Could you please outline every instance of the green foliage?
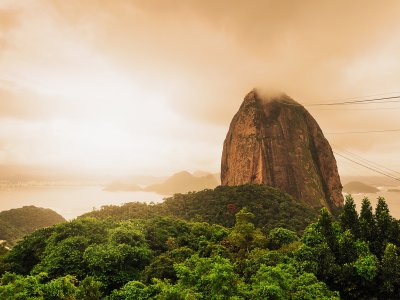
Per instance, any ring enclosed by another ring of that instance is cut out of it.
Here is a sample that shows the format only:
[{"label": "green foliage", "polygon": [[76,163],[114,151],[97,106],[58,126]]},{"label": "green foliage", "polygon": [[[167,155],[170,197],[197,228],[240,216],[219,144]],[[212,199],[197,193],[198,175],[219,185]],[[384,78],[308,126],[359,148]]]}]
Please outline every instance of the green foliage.
[{"label": "green foliage", "polygon": [[299,240],[299,239],[296,233],[290,230],[283,228],[279,227],[273,229],[269,232],[267,237],[268,243],[268,248],[273,249],[278,249],[285,245],[288,245],[294,242]]},{"label": "green foliage", "polygon": [[62,216],[50,209],[40,208],[33,206],[23,206],[25,207],[0,212],[0,240],[5,240],[8,246],[14,246],[17,241],[36,230],[67,221]]},{"label": "green foliage", "polygon": [[144,244],[133,246],[126,244],[121,244],[105,243],[107,244],[91,245],[86,249],[83,256],[83,261],[88,265],[88,273],[103,283],[111,290],[121,286],[132,279],[139,279],[140,274],[139,272],[149,263],[151,252],[146,244]]},{"label": "green foliage", "polygon": [[53,300],[64,299],[75,299],[78,292],[77,281],[75,277],[70,275],[65,275],[67,276],[57,278],[44,285],[43,285],[42,289],[45,299]]},{"label": "green foliage", "polygon": [[33,267],[40,262],[40,257],[42,256],[47,244],[46,242],[54,231],[54,228],[47,228],[38,230],[26,237],[15,246],[10,252],[6,254],[0,262],[0,269],[2,274],[6,271],[10,271],[25,275],[29,274]]},{"label": "green foliage", "polygon": [[318,214],[317,210],[306,204],[294,199],[289,195],[277,189],[264,185],[249,184],[240,186],[220,186],[214,189],[205,190],[198,192],[192,192],[185,194],[176,194],[172,197],[165,199],[164,203],[148,205],[141,203],[129,203],[122,206],[104,206],[99,210],[88,213],[81,217],[93,217],[101,219],[110,218],[117,220],[123,220],[135,218],[147,219],[151,219],[155,217],[166,216],[192,221],[197,221],[206,222],[210,224],[219,224],[226,227],[232,227],[235,223],[235,213],[245,207],[254,214],[253,224],[265,233],[276,227],[284,227],[293,231],[300,232],[311,222],[315,220]]},{"label": "green foliage", "polygon": [[400,259],[398,255],[398,246],[388,243],[385,250],[384,255],[382,259],[381,266],[381,282],[383,283],[380,287],[381,293],[385,299],[395,299],[394,295],[400,295]]},{"label": "green foliage", "polygon": [[82,236],[77,236],[73,237],[69,237],[60,241],[56,244],[51,244],[45,249],[44,256],[40,263],[33,268],[33,273],[47,272],[52,278],[69,274],[82,277],[85,273],[85,268],[83,264],[83,253],[85,249],[89,244],[88,239]]},{"label": "green foliage", "polygon": [[340,223],[343,228],[342,229],[344,230],[349,229],[352,233],[354,236],[359,237],[360,235],[360,229],[359,218],[358,214],[356,210],[356,206],[353,199],[351,195],[347,195],[345,199],[345,203],[343,209],[343,210],[340,216]]},{"label": "green foliage", "polygon": [[28,299],[44,299],[43,296],[44,294],[42,290],[41,280],[44,275],[38,276],[27,276],[17,275],[13,273],[6,273],[1,277],[0,294],[0,299],[19,299],[23,300]]},{"label": "green foliage", "polygon": [[209,258],[202,258],[197,255],[193,255],[181,263],[175,264],[175,268],[177,276],[177,280],[175,285],[168,281],[162,281],[155,279],[152,285],[146,286],[138,281],[131,281],[119,290],[113,291],[110,297],[111,300],[124,299],[169,299],[173,300],[180,299],[234,299],[233,297],[239,293],[239,279],[231,262],[227,259],[217,256]]},{"label": "green foliage", "polygon": [[356,213],[354,203],[351,198],[347,198],[345,206],[338,222],[334,222],[326,210],[322,210],[318,222],[309,226],[305,231],[302,238],[303,244],[296,253],[296,258],[305,271],[314,273],[319,279],[327,283],[331,289],[340,291],[342,297],[346,299],[364,299],[368,298],[393,299],[398,298],[399,286],[399,262],[397,250],[400,243],[399,232],[399,222],[390,216],[390,212],[384,199],[380,197],[374,215],[369,199],[363,199],[360,215]]},{"label": "green foliage", "polygon": [[[149,221],[144,229],[145,235],[148,242],[152,250],[156,251],[157,253],[161,253],[166,251],[172,246],[171,243],[172,241],[185,236],[189,233],[189,227],[187,223],[183,221],[179,220],[175,220],[171,218],[156,218]],[[166,242],[169,241],[169,243]]]},{"label": "green foliage", "polygon": [[187,247],[182,247],[180,248],[174,249],[158,256],[146,267],[142,275],[142,278],[145,283],[151,283],[152,279],[156,278],[159,279],[166,279],[170,280],[174,282],[178,279],[174,267],[175,264],[184,262],[184,261],[195,253],[193,250]]},{"label": "green foliage", "polygon": [[[225,202],[232,204],[219,214],[222,223],[234,218],[234,223],[228,228],[213,222],[204,222],[205,215],[211,217],[214,212],[204,212],[196,208],[181,219],[165,213],[170,208],[163,206],[163,212],[150,218],[146,206],[143,219],[105,218],[82,218],[37,231],[27,236],[1,258],[0,299],[232,299],[338,299],[339,295],[345,299],[397,299],[400,292],[400,260],[399,255],[400,239],[399,222],[391,216],[384,199],[379,199],[374,213],[368,199],[364,199],[360,214],[356,212],[353,198],[348,197],[340,217],[336,221],[325,208],[321,210],[319,218],[313,223],[309,224],[301,235],[283,224],[267,230],[272,223],[262,220],[251,204],[248,209],[231,202],[234,196]],[[226,196],[246,192],[248,197],[265,193],[273,198],[268,190],[261,186],[246,186],[223,190]],[[194,193],[185,198],[184,194],[174,196],[184,201],[172,203],[182,205],[179,213],[194,204],[188,200]],[[196,221],[186,221],[196,210]],[[210,198],[204,203],[211,203],[213,198],[205,191]],[[265,211],[262,206],[258,206],[259,211]]]},{"label": "green foliage", "polygon": [[72,299],[77,299],[98,300],[102,299],[101,283],[89,277],[80,282],[73,276],[68,275],[48,281],[48,277],[46,273],[42,273],[34,276],[23,276],[10,273],[6,273],[1,277],[0,290],[0,299],[26,299],[49,300]]},{"label": "green foliage", "polygon": [[227,236],[227,241],[234,252],[237,252],[239,256],[245,256],[252,249],[257,247],[261,248],[266,247],[266,238],[260,230],[255,228],[254,224],[250,221],[254,219],[254,215],[245,208],[236,213],[236,224],[232,229],[228,237]]},{"label": "green foliage", "polygon": [[4,257],[9,251],[9,248],[8,247],[3,244],[5,243],[1,244],[0,245],[0,258]]},{"label": "green foliage", "polygon": [[140,300],[144,299],[148,299],[149,295],[147,287],[142,283],[138,281],[131,281],[127,283],[121,288],[121,289],[113,291],[109,298],[111,300],[116,300],[135,299]]},{"label": "green foliage", "polygon": [[79,283],[79,289],[77,294],[77,298],[79,299],[92,300],[97,300],[102,299],[102,288],[104,284],[101,282],[96,280],[92,277],[91,276],[87,276],[86,278]]},{"label": "green foliage", "polygon": [[59,276],[72,275],[83,278],[88,271],[87,267],[83,259],[83,255],[86,249],[89,245],[101,243],[105,242],[104,237],[108,235],[107,227],[112,226],[106,221],[101,221],[94,219],[81,219],[74,221],[61,224],[56,226],[51,234],[45,242],[46,245],[39,258],[40,260],[31,271],[34,273],[46,272],[51,278],[55,278]]},{"label": "green foliage", "polygon": [[367,198],[363,198],[362,202],[359,220],[360,228],[360,237],[364,240],[369,241],[372,243],[374,243],[376,239],[377,234],[377,230],[375,221],[370,200]]},{"label": "green foliage", "polygon": [[236,262],[236,268],[239,274],[243,274],[243,278],[245,282],[250,282],[251,277],[255,275],[259,269],[261,265],[268,266],[276,266],[279,264],[295,264],[295,260],[291,257],[291,253],[289,254],[274,250],[256,248],[250,252],[244,261],[240,262]]},{"label": "green foliage", "polygon": [[212,295],[211,299],[228,299],[232,296],[236,295],[238,291],[238,277],[234,270],[233,264],[227,259],[217,256],[206,258],[200,258],[196,254],[182,263],[175,265],[178,279],[176,285],[182,290],[194,290],[196,294],[208,295]]},{"label": "green foliage", "polygon": [[262,265],[258,271],[257,274],[252,277],[252,289],[250,293],[252,299],[339,299],[338,293],[330,291],[325,283],[318,281],[314,274],[305,272],[297,269],[292,265],[284,264],[280,264],[276,266],[268,266]]},{"label": "green foliage", "polygon": [[371,281],[377,276],[378,268],[378,261],[375,255],[371,254],[367,255],[359,256],[357,260],[354,262],[354,266],[357,274],[365,280],[367,281]]}]

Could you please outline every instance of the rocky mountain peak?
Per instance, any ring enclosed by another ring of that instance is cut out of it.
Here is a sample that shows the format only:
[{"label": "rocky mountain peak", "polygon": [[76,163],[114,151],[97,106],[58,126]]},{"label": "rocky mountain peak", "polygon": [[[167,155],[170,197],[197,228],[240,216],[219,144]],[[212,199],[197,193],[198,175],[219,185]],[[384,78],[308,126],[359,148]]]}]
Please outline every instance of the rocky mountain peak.
[{"label": "rocky mountain peak", "polygon": [[334,214],[343,204],[342,187],[338,173],[336,162],[331,148],[317,123],[304,107],[283,93],[262,93],[257,90],[252,90],[245,98],[239,110],[234,117],[232,121],[224,143],[221,166],[221,185],[239,185],[249,183],[261,183],[276,187],[316,207],[326,206]]}]

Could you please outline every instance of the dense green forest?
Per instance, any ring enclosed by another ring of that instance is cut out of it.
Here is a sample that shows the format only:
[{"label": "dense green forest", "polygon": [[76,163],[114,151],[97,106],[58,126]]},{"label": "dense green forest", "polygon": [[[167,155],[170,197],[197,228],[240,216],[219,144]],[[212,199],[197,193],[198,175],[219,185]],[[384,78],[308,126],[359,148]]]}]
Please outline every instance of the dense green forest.
[{"label": "dense green forest", "polygon": [[[269,201],[288,199],[286,195],[262,186],[248,186],[217,189],[213,191],[228,198],[221,200],[221,212],[211,212],[212,208],[205,206],[217,200],[210,191],[172,197],[165,202],[176,201],[175,206],[147,206],[127,205],[120,207],[107,207],[75,220],[38,230],[27,236],[0,260],[0,299],[204,299],[397,299],[400,294],[400,222],[392,217],[384,199],[380,198],[374,211],[368,199],[364,199],[359,215],[351,197],[347,197],[343,210],[337,218],[332,217],[325,208],[302,230],[292,225],[285,229],[285,218],[297,218],[301,215],[284,216],[278,209],[275,215],[265,207],[252,204],[252,199],[262,199],[253,196],[271,193]],[[274,221],[262,220],[263,213]],[[195,200],[207,199],[202,205]],[[294,210],[303,214],[305,210]],[[186,214],[184,208],[191,208]],[[248,208],[241,206],[247,202]],[[272,229],[272,224],[280,224]],[[246,199],[240,202],[239,197]]]},{"label": "dense green forest", "polygon": [[51,209],[41,208],[33,206],[23,206],[25,207],[0,212],[0,240],[6,241],[6,246],[12,246],[20,239],[26,235],[31,233],[38,229],[54,225],[66,221],[63,217]]},{"label": "dense green forest", "polygon": [[99,210],[95,210],[80,217],[93,217],[99,219],[110,218],[117,221],[133,219],[144,219],[153,218],[157,216],[166,216],[183,219],[189,221],[206,222],[210,224],[218,224],[227,227],[232,227],[235,222],[235,215],[241,208],[245,207],[254,214],[253,223],[265,233],[276,227],[284,227],[300,233],[309,224],[317,218],[319,209],[313,208],[307,204],[294,199],[292,196],[277,189],[264,185],[253,185],[249,184],[240,186],[220,186],[214,189],[208,189],[198,192],[193,192],[185,194],[176,194],[172,197],[166,198],[164,202],[159,204],[149,205],[142,203],[130,203],[120,206],[104,206]]}]

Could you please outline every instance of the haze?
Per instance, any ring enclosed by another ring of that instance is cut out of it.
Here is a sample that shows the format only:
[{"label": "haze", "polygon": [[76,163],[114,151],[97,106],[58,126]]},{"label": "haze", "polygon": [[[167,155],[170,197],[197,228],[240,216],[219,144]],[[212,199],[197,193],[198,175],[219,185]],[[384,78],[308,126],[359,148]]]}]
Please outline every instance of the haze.
[{"label": "haze", "polygon": [[[230,121],[248,91],[255,87],[264,87],[282,90],[302,104],[325,103],[349,98],[400,92],[400,42],[400,1],[189,1],[156,1],[0,0],[0,164],[11,172],[25,168],[81,174],[123,176],[130,174],[166,175],[181,170],[198,170],[219,171],[222,146]],[[400,104],[389,103],[351,107],[307,107],[322,128],[333,147],[348,150],[393,169],[400,170],[398,151],[400,145],[399,132],[360,134],[328,134],[338,132],[400,129],[398,117]],[[338,158],[339,172],[346,175],[366,175],[370,173]]]}]

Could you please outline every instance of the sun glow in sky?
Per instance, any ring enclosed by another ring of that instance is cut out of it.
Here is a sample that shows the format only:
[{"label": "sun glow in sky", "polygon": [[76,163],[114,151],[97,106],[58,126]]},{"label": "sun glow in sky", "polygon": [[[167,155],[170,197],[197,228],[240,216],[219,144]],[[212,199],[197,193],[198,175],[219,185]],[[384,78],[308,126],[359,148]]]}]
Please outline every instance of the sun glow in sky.
[{"label": "sun glow in sky", "polygon": [[[398,14],[400,7],[399,1],[371,1],[369,6],[363,1],[339,1],[331,2],[255,1],[250,5],[244,1],[108,1],[92,0],[84,1],[34,0],[22,1],[0,0],[0,165],[29,165],[64,169],[75,172],[118,176],[132,174],[167,174],[185,169],[218,172],[223,141],[230,121],[246,93],[256,86],[267,86],[283,90],[302,104],[399,91],[400,63],[397,56],[400,51]],[[392,110],[381,110],[382,106],[370,106],[377,109],[336,111],[309,109],[325,132],[400,128],[398,121],[399,104],[391,104]],[[400,145],[397,133],[368,136],[327,136],[331,143],[400,169],[397,151]],[[339,162],[340,171],[350,174],[357,172]]]}]

